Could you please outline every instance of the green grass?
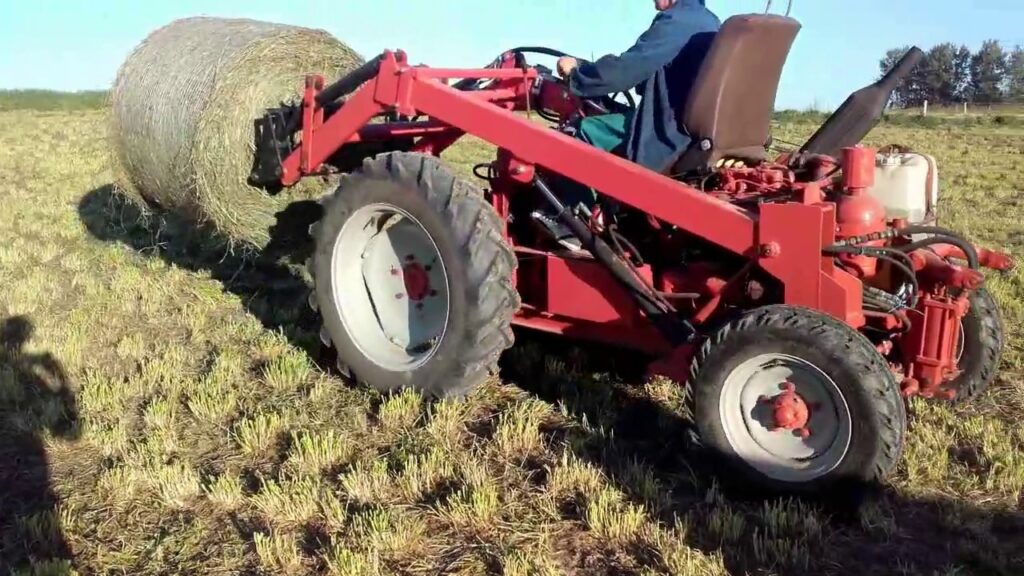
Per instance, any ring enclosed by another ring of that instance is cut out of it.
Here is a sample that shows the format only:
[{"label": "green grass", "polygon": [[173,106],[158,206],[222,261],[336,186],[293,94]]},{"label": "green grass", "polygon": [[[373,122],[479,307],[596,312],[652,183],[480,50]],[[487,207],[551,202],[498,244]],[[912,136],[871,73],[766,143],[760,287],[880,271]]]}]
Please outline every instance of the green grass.
[{"label": "green grass", "polygon": [[69,92],[35,89],[20,89],[18,90],[0,90],[0,111],[19,110],[50,111],[74,111],[95,110],[103,107],[107,100],[108,92],[104,90]]},{"label": "green grass", "polygon": [[[856,509],[790,501],[746,501],[727,496],[700,460],[688,455],[681,389],[667,381],[644,382],[615,367],[613,354],[521,335],[501,373],[464,402],[427,403],[411,392],[387,397],[348,385],[316,365],[318,326],[306,308],[307,280],[288,264],[256,266],[203,248],[206,238],[172,218],[145,220],[110,196],[103,112],[30,113],[0,111],[0,323],[23,317],[32,328],[0,351],[0,458],[19,465],[0,468],[0,573],[41,574],[380,574],[946,574],[1019,574],[1024,572],[1022,507],[1024,448],[1021,328],[1024,324],[1024,279],[1019,272],[990,279],[1004,312],[1010,340],[1000,378],[990,393],[968,408],[915,401],[906,455],[888,490]],[[1018,126],[988,124],[928,127],[887,123],[871,134],[873,144],[898,143],[936,154],[943,172],[943,223],[989,245],[1021,255],[1024,133]],[[463,175],[490,151],[470,139],[446,155]],[[776,129],[782,140],[797,141],[815,126],[796,117]]]}]

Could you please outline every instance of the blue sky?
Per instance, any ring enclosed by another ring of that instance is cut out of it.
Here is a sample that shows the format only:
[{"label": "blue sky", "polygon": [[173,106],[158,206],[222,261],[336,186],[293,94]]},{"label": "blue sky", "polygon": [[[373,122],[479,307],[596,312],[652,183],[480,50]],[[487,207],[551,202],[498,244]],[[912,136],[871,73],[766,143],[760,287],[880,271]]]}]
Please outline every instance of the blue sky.
[{"label": "blue sky", "polygon": [[[436,66],[479,66],[491,60],[499,51],[519,45],[546,45],[588,57],[626,49],[653,18],[652,0],[179,0],[175,1],[81,0],[6,0],[0,11],[0,88],[98,89],[109,86],[126,54],[149,32],[175,18],[196,15],[247,17],[324,28],[367,56],[388,48],[404,48],[413,60]],[[805,25],[785,72],[779,96],[779,107],[836,107],[846,95],[876,77],[878,60],[887,48],[905,44],[929,45],[949,40],[975,47],[988,38],[997,38],[1009,45],[1024,44],[1024,0],[795,0],[794,15]],[[723,18],[733,14],[763,11],[765,0],[708,0],[708,5]]]}]

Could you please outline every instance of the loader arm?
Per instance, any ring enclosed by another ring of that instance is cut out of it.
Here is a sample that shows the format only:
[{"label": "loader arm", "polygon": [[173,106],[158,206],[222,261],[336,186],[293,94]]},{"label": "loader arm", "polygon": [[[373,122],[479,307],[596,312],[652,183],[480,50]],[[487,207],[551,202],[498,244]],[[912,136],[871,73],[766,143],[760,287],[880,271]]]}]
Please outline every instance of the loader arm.
[{"label": "loader arm", "polygon": [[[863,325],[860,281],[834,266],[821,250],[835,242],[834,205],[809,200],[804,203],[766,204],[755,214],[670,178],[552,130],[515,113],[530,109],[530,93],[538,74],[533,68],[443,69],[409,66],[404,52],[386,52],[375,61],[376,74],[351,95],[341,108],[324,121],[319,96],[325,89],[321,78],[307,81],[300,143],[282,163],[281,183],[290,187],[303,177],[321,173],[323,163],[346,144],[403,130],[407,136],[422,136],[420,145],[437,155],[446,146],[429,146],[444,136],[449,145],[463,134],[471,134],[507,152],[517,180],[529,182],[536,166],[572,179],[668,224],[754,262],[784,285],[785,303],[820,309],[856,327]],[[418,126],[369,123],[386,111],[408,117],[428,115],[432,122]],[[471,92],[461,92],[443,82],[452,78],[493,79],[493,88]],[[808,270],[808,262],[818,263],[818,270]]]}]

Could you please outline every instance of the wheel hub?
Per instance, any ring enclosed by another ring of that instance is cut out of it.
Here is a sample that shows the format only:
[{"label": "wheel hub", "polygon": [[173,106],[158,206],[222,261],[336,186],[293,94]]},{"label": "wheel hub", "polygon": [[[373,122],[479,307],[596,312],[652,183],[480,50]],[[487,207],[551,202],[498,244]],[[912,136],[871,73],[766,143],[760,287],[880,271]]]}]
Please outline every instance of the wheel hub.
[{"label": "wheel hub", "polygon": [[796,392],[796,386],[790,382],[786,382],[783,386],[784,391],[771,401],[773,410],[773,419],[775,430],[785,430],[795,432],[803,438],[810,437],[810,432],[807,427],[811,415],[810,407],[801,395]]},{"label": "wheel hub", "polygon": [[419,302],[428,297],[431,291],[430,282],[430,278],[425,266],[415,261],[415,256],[412,256],[414,260],[403,267],[402,273],[406,292],[411,300]]},{"label": "wheel hub", "polygon": [[852,426],[849,409],[836,383],[821,369],[804,359],[782,353],[765,353],[742,362],[725,378],[719,402],[720,417],[726,436],[736,455],[769,477],[790,482],[805,482],[826,474],[838,466],[846,454],[851,440]]},{"label": "wheel hub", "polygon": [[332,256],[332,278],[339,315],[356,347],[377,365],[391,371],[410,371],[426,362],[433,355],[447,328],[449,309],[449,289],[447,275],[437,247],[430,235],[416,219],[398,207],[385,204],[373,204],[357,210],[339,233]]}]

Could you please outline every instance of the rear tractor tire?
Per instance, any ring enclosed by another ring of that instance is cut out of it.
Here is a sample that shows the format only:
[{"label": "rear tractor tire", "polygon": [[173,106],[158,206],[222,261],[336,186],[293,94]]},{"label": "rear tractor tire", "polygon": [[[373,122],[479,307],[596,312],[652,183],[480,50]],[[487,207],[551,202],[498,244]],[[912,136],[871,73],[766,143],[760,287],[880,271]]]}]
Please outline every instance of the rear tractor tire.
[{"label": "rear tractor tire", "polygon": [[691,406],[701,447],[721,470],[724,483],[750,493],[824,495],[857,490],[880,482],[895,469],[902,452],[906,425],[905,406],[892,371],[874,346],[859,332],[833,318],[811,310],[786,306],[769,306],[748,312],[720,329],[703,343],[691,366],[690,378]]},{"label": "rear tractor tire", "polygon": [[323,200],[323,217],[311,230],[316,249],[310,263],[315,289],[310,301],[320,312],[323,322],[322,339],[334,349],[340,369],[355,380],[383,392],[413,389],[433,398],[462,397],[495,371],[499,355],[513,343],[511,319],[521,303],[511,281],[517,260],[502,236],[502,221],[477,188],[457,178],[434,157],[396,151],[366,160],[360,169],[343,177],[337,192]]},{"label": "rear tractor tire", "polygon": [[959,360],[960,375],[950,383],[950,388],[958,392],[954,400],[957,403],[968,403],[976,399],[986,391],[994,380],[1001,358],[1004,341],[1004,329],[998,306],[991,294],[984,287],[974,291],[969,298],[969,309],[961,324],[961,336]]}]

